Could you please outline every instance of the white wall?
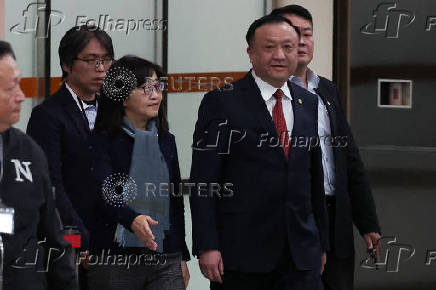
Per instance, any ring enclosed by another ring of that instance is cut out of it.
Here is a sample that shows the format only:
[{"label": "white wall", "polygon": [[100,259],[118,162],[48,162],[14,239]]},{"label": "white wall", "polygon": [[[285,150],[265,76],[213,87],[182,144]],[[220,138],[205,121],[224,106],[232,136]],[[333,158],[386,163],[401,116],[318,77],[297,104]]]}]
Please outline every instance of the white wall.
[{"label": "white wall", "polygon": [[5,15],[5,0],[0,0],[0,40],[4,40],[5,34],[5,19],[4,21]]},{"label": "white wall", "polygon": [[[107,15],[116,20],[121,19],[127,21],[131,19],[139,23],[144,24],[139,20],[154,19],[154,0],[132,0],[116,1],[92,0],[92,6],[90,0],[76,0],[72,1],[52,0],[52,6],[51,29],[52,33],[51,44],[51,77],[61,77],[61,70],[59,65],[58,48],[60,40],[67,30],[76,25],[78,16],[84,16],[88,19],[98,19],[100,15]],[[27,6],[36,2],[35,0],[3,0],[5,5],[5,11],[4,28],[5,40],[11,43],[16,54],[18,63],[23,77],[37,77],[36,65],[37,55],[36,44],[37,37],[45,38],[45,33],[39,34],[29,31],[35,24],[38,14],[36,5]],[[117,30],[106,31],[112,38],[115,51],[115,57],[118,58],[126,54],[135,54],[155,62],[155,51],[154,46],[155,30],[147,30],[148,26],[144,26],[128,33],[119,26]],[[20,122],[14,126],[25,131],[32,108],[41,100],[27,99],[23,102]],[[19,23],[19,30],[23,31],[25,27],[24,22],[27,21],[26,28],[29,32],[23,33],[10,32],[10,28]],[[133,28],[133,21],[131,21],[131,28]]]},{"label": "white wall", "polygon": [[[52,77],[57,77],[61,76],[61,71],[59,63],[58,51],[59,43],[65,32],[74,26],[79,22],[94,19],[98,21],[100,15],[106,15],[115,20],[129,20],[154,19],[154,1],[150,0],[128,0],[118,1],[92,0],[92,2],[88,0],[76,0],[72,1],[58,0],[52,0],[52,9],[58,10],[64,12],[65,16],[65,20],[60,24],[52,28],[51,59],[51,73]],[[154,31],[142,28],[128,33],[124,30],[113,30],[109,29],[105,30],[112,39],[115,52],[115,58],[119,58],[126,54],[134,54],[152,61],[154,61]]]},{"label": "white wall", "polygon": [[[246,71],[250,66],[246,52],[245,33],[252,21],[263,15],[263,1],[245,0],[226,6],[226,1],[217,1],[211,2],[198,0],[180,1],[172,0],[170,4],[169,15],[169,73],[198,72]],[[333,0],[289,0],[287,1],[277,1],[276,5],[282,6],[290,4],[298,4],[304,6],[312,13],[314,21],[315,50],[311,68],[321,75],[332,79],[333,53]],[[176,136],[176,140],[178,144],[182,178],[188,178],[191,160],[191,147],[193,130],[197,116],[197,110],[203,95],[202,93],[185,93],[181,94],[169,94],[168,101],[168,114],[171,130]]]},{"label": "white wall", "polygon": [[314,43],[315,41],[314,57],[310,67],[318,74],[326,77],[330,79],[332,78],[333,64],[333,23],[334,19],[333,6],[333,0],[277,0],[275,8],[281,7],[292,4],[297,4],[302,6],[309,10],[313,16],[314,28]]},{"label": "white wall", "polygon": [[[249,69],[250,65],[246,50],[245,34],[252,22],[263,15],[263,1],[243,0],[234,1],[230,0],[216,1],[188,0],[171,0],[169,8],[169,73],[206,72],[218,72],[245,71]],[[180,163],[182,178],[188,178],[191,161],[191,147],[193,130],[197,116],[198,108],[204,93],[183,93],[179,94],[174,93],[168,95],[168,115],[171,131],[175,134],[179,152]]]},{"label": "white wall", "polygon": [[[244,0],[232,1],[171,0],[169,8],[169,73],[239,71],[244,71],[250,68],[246,53],[245,34],[250,22],[263,15],[263,1]],[[52,0],[52,9],[60,12],[65,18],[60,24],[52,26],[51,56],[51,77],[61,76],[57,51],[60,40],[66,31],[76,24],[78,15],[96,19],[101,15],[109,14],[112,19],[154,19],[154,0],[131,0],[107,2],[103,0],[93,1],[91,6],[87,0],[64,1],[60,0]],[[192,133],[196,118],[196,113],[203,93],[183,93],[181,94],[169,94],[168,107],[168,116],[172,132],[175,133],[178,145],[182,177],[187,178],[190,170]],[[321,75],[331,78],[332,74],[333,0],[275,1],[280,5],[295,3],[307,7],[314,16],[315,55],[311,67]],[[5,0],[5,39],[11,42],[16,52],[19,65],[24,77],[35,77],[36,43],[34,33],[18,35],[9,31],[10,27],[23,21],[23,12],[33,0]],[[131,32],[127,36],[125,31],[107,31],[113,39],[116,57],[120,57],[127,53],[139,55],[155,62],[154,31],[141,30]],[[16,127],[25,129],[32,108],[38,100],[27,99],[22,105],[22,117]],[[57,17],[53,16],[52,21],[56,23]]]},{"label": "white wall", "polygon": [[[169,0],[169,56],[169,73],[246,71],[251,67],[246,52],[245,34],[251,22],[262,16],[264,11],[264,0],[227,0],[215,1],[193,0]],[[76,24],[77,15],[82,15],[95,19],[101,14],[109,14],[113,19],[124,18],[131,19],[154,18],[153,0],[96,1],[82,0],[67,1],[61,0],[52,0],[52,9],[61,11],[65,17],[63,22],[52,28],[51,61],[52,77],[61,76],[57,51],[60,39],[69,28]],[[188,179],[191,162],[191,151],[192,135],[199,105],[204,93],[173,93],[168,95],[168,115],[171,131],[175,134],[178,148],[182,177]],[[315,56],[312,68],[322,75],[331,77],[332,71],[333,0],[308,0],[291,2],[302,4],[312,12],[315,22]],[[34,34],[18,35],[9,32],[9,28],[21,19],[23,10],[33,1],[19,0],[4,0],[6,13],[5,26],[5,39],[12,43],[17,55],[19,65],[25,77],[35,76],[35,45]],[[130,52],[154,61],[154,32],[141,30],[133,32],[127,36],[125,32],[113,31],[108,32],[113,39],[116,58]],[[193,258],[188,264],[191,272],[191,280],[189,289],[196,290],[209,289],[209,284],[199,271],[197,260]],[[22,117],[18,127],[25,129],[34,101],[28,98],[23,105]],[[185,198],[186,216],[186,228],[188,248],[192,247],[189,202]]]},{"label": "white wall", "polygon": [[[169,13],[169,73],[246,71],[251,67],[246,51],[245,33],[252,22],[263,15],[263,1],[243,0],[231,0],[211,1],[197,0],[170,0]],[[204,93],[170,93],[168,97],[168,115],[171,133],[175,133],[179,156],[182,178],[188,178],[191,164],[192,145],[192,136],[199,105],[203,97]],[[209,289],[209,282],[202,275],[199,269],[197,259],[193,258],[188,264],[191,274],[191,279],[189,289],[198,290]],[[188,248],[191,249],[192,244],[191,237],[191,223],[188,199],[185,199],[186,215],[186,227]]]},{"label": "white wall", "polygon": [[[246,52],[245,34],[251,22],[263,15],[263,1],[243,0],[234,1],[230,0],[216,1],[186,0],[182,1],[172,0],[170,4],[169,15],[169,73],[201,72],[240,71],[248,70],[250,65]],[[202,93],[176,93],[168,95],[168,115],[171,131],[176,135],[182,178],[188,178],[191,162],[191,152],[192,135],[197,115],[197,110],[203,96]],[[315,22],[315,54],[312,68],[322,75],[331,78],[332,74],[333,6],[333,0],[311,0],[309,1],[295,1],[295,3],[306,6],[313,14]],[[209,289],[209,284],[199,271],[197,259],[193,258],[188,264],[191,274],[190,289],[200,290]],[[185,198],[187,243],[190,250],[192,245],[191,236],[191,223],[188,199]]]},{"label": "white wall", "polygon": [[[24,0],[20,1],[14,0],[5,0],[5,17],[4,21],[5,25],[4,30],[5,40],[11,43],[17,58],[17,62],[23,77],[35,77],[36,67],[35,63],[36,59],[36,41],[34,33],[20,34],[10,32],[10,28],[17,24],[23,24],[24,22],[23,12],[29,4],[35,2],[30,0]],[[22,103],[22,107],[20,121],[13,126],[25,131],[30,114],[34,103],[34,99],[27,99]]]},{"label": "white wall", "polygon": [[[14,0],[5,0],[5,40],[11,43],[17,58],[23,77],[30,77],[34,76],[35,67],[34,62],[36,54],[35,50],[36,40],[34,33],[27,33],[19,34],[11,32],[10,28],[17,24],[23,24],[24,21],[23,12],[33,1],[29,0],[24,0],[20,1]],[[29,23],[27,27],[31,27]]]}]

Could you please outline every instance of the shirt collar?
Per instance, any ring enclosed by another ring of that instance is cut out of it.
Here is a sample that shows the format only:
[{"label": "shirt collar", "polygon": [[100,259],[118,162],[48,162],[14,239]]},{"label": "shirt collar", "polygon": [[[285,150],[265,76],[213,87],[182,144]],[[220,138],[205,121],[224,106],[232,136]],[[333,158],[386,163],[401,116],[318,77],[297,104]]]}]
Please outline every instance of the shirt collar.
[{"label": "shirt collar", "polygon": [[[262,98],[263,98],[265,102],[272,98],[274,93],[276,92],[278,88],[273,87],[273,86],[266,82],[256,75],[254,69],[252,69],[251,72],[252,76],[253,76],[255,81],[261,92]],[[285,97],[290,98],[288,99],[292,100],[292,97],[286,81],[280,89],[283,91]]]},{"label": "shirt collar", "polygon": [[0,132],[0,134],[3,138],[4,143],[8,140],[9,136],[9,133],[11,128],[10,126],[9,128],[2,132]]},{"label": "shirt collar", "polygon": [[[320,80],[319,76],[311,70],[312,69],[307,68],[306,77],[307,75],[308,86],[307,90],[310,92],[315,93],[315,89],[317,89],[319,84]],[[291,76],[290,79],[291,82],[303,88],[305,88],[305,87],[300,77],[295,76]]]},{"label": "shirt collar", "polygon": [[5,148],[9,143],[9,137],[11,128],[8,128],[7,130],[0,133],[0,161],[3,161],[0,163],[2,163],[0,167],[0,181],[2,178],[2,168],[4,161],[3,159],[4,155]]},{"label": "shirt collar", "polygon": [[6,129],[5,131],[1,132],[0,133],[0,138],[2,138],[3,142],[4,143],[2,144],[7,143],[7,139],[9,138],[9,134],[10,128]]},{"label": "shirt collar", "polygon": [[[81,107],[80,102],[79,104],[79,99],[77,95],[73,90],[68,84],[69,83],[65,82],[65,85],[68,90],[71,94],[73,98],[80,110],[82,110]],[[85,110],[89,108],[90,107],[94,107],[93,105],[89,105],[84,102],[81,102],[83,106],[83,110]]]}]

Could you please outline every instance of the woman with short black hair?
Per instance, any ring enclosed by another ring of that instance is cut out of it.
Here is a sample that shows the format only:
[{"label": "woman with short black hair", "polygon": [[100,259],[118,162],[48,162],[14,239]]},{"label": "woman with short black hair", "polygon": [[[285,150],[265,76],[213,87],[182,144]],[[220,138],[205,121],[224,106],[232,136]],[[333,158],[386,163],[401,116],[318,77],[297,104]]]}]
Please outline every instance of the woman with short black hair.
[{"label": "woman with short black hair", "polygon": [[186,289],[189,278],[189,273],[186,265],[189,255],[185,241],[183,195],[179,192],[180,176],[175,138],[168,130],[167,122],[160,106],[164,84],[159,80],[162,75],[158,66],[144,59],[134,56],[125,56],[114,63],[109,70],[103,83],[98,116],[93,141],[95,149],[94,174],[101,185],[101,202],[95,209],[101,211],[101,227],[91,234],[89,282],[90,289]]}]

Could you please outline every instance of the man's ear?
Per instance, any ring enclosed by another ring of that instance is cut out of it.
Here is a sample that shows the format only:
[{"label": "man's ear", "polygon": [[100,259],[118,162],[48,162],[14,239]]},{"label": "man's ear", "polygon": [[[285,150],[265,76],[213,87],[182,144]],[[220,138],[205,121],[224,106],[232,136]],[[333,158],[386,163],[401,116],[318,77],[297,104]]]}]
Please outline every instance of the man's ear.
[{"label": "man's ear", "polygon": [[72,70],[72,66],[67,66],[66,64],[62,64],[62,69],[68,73],[69,74],[71,74]]},{"label": "man's ear", "polygon": [[250,63],[252,63],[252,58],[253,48],[250,46],[248,46],[247,49],[248,50],[246,50],[250,60]]}]

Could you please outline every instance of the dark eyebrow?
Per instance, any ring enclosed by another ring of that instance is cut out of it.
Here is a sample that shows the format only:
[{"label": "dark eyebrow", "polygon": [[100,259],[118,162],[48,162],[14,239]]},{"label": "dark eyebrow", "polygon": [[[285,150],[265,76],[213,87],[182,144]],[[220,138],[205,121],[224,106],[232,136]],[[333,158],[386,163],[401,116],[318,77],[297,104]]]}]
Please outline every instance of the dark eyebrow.
[{"label": "dark eyebrow", "polygon": [[307,31],[308,30],[313,31],[313,28],[309,26],[304,27],[300,26],[295,26],[297,27],[301,30],[299,31]]},{"label": "dark eyebrow", "polygon": [[100,55],[89,53],[91,54],[86,54],[82,56],[85,57],[94,57],[92,58],[103,57],[101,58],[109,57],[109,54],[105,54],[101,56]]}]

